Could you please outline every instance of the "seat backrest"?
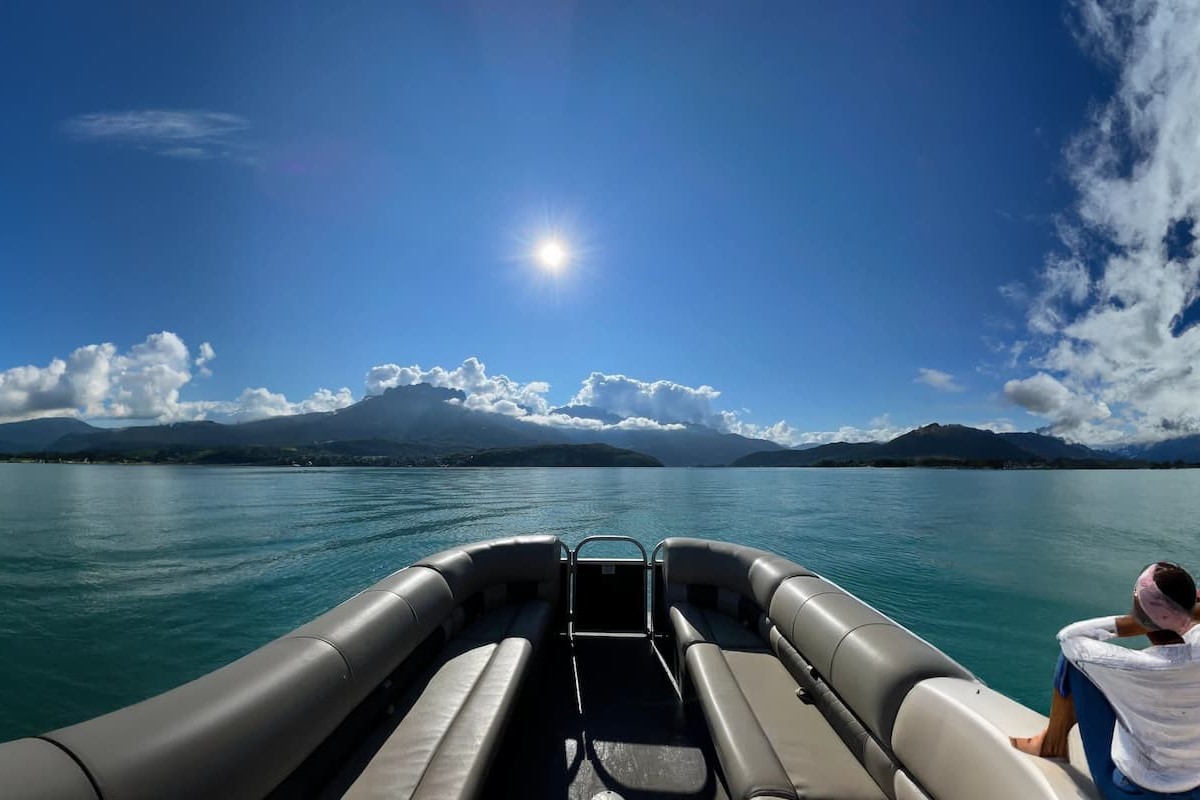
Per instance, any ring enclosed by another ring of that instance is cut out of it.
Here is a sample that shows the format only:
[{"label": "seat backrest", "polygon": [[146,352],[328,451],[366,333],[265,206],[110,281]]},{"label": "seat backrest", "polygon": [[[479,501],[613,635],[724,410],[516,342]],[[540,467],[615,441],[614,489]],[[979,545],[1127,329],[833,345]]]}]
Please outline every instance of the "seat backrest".
[{"label": "seat backrest", "polygon": [[811,577],[798,577],[784,581],[775,594],[769,616],[781,633],[863,724],[885,747],[889,747],[897,713],[908,692],[919,682],[929,677],[953,677],[972,680],[971,673],[939,650],[868,605],[823,579]]},{"label": "seat backrest", "polygon": [[[715,599],[722,591],[744,598],[763,611],[769,608],[774,591],[785,579],[799,575],[813,575],[808,569],[769,552],[731,543],[681,537],[666,539],[663,544],[663,572],[668,598],[674,601],[694,600],[697,595],[711,593]],[[728,602],[718,601],[712,605],[727,606]]]},{"label": "seat backrest", "polygon": [[424,566],[439,572],[449,585],[456,604],[461,604],[478,594],[497,596],[512,594],[535,596],[553,603],[557,599],[560,577],[560,540],[554,535],[530,535],[470,543],[435,554],[417,562],[415,566]]}]

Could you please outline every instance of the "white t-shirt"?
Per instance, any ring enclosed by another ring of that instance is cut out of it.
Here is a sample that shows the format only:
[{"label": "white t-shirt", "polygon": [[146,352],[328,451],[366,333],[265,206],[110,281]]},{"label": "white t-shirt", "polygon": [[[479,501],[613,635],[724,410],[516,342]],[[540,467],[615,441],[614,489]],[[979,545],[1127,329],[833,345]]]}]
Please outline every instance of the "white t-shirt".
[{"label": "white t-shirt", "polygon": [[1104,617],[1072,623],[1057,634],[1065,657],[1097,686],[1113,706],[1117,719],[1111,754],[1114,763],[1126,777],[1144,789],[1163,793],[1184,792],[1200,786],[1200,627],[1188,632],[1183,644],[1151,646],[1139,651],[1106,642],[1116,636],[1116,617]]}]

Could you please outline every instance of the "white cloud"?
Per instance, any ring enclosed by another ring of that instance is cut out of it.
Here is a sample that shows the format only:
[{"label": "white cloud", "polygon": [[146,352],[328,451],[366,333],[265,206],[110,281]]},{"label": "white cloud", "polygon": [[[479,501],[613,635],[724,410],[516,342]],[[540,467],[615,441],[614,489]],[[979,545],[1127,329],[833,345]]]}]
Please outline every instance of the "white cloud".
[{"label": "white cloud", "polygon": [[218,417],[244,421],[277,415],[337,410],[355,402],[348,387],[334,392],[323,388],[304,400],[294,403],[264,388],[246,389],[236,401],[180,401],[180,390],[193,379],[190,368],[194,366],[203,374],[210,374],[207,365],[217,356],[211,344],[203,341],[194,355],[178,335],[168,330],[153,334],[123,353],[112,343],[95,344],[77,348],[67,359],[54,358],[45,367],[21,366],[0,372],[0,423],[46,416],[78,416],[162,423]]},{"label": "white cloud", "polygon": [[662,423],[692,423],[721,428],[725,421],[722,413],[714,410],[712,403],[721,393],[709,386],[691,387],[666,380],[648,382],[621,375],[608,375],[594,371],[583,383],[579,392],[568,403],[572,405],[587,405],[599,408],[622,417],[642,417]]},{"label": "white cloud", "polygon": [[84,346],[75,350],[66,360],[55,358],[46,367],[22,366],[0,372],[0,420],[17,420],[52,414],[84,415],[167,421],[189,418],[195,411],[179,401],[179,389],[191,379],[189,350],[175,333],[164,331],[150,336],[143,342],[120,354],[112,343]]},{"label": "white cloud", "polygon": [[1102,58],[1117,73],[1116,90],[1067,149],[1068,169],[1080,197],[1074,210],[1058,221],[1062,250],[1048,257],[1029,301],[1027,324],[1035,337],[1023,354],[1037,375],[1005,385],[1006,397],[1049,419],[1055,432],[1082,441],[1112,441],[1116,438],[1151,439],[1200,431],[1200,329],[1183,327],[1184,314],[1190,322],[1200,295],[1200,262],[1189,242],[1200,214],[1200,47],[1200,4],[1179,2],[1084,0],[1076,6],[1076,32],[1085,48]]},{"label": "white cloud", "polygon": [[202,376],[209,377],[212,375],[211,369],[206,365],[216,357],[215,351],[209,342],[202,342],[198,349],[198,354],[194,361],[195,365]]},{"label": "white cloud", "polygon": [[1009,380],[1004,387],[1005,397],[1031,413],[1049,419],[1055,429],[1077,432],[1096,428],[1096,424],[1112,417],[1109,407],[1103,402],[1079,395],[1052,376],[1042,371],[1029,378],[1020,380]]},{"label": "white cloud", "polygon": [[665,424],[642,417],[631,417],[623,419],[616,423],[607,423],[596,419],[576,417],[564,414],[531,414],[519,417],[521,421],[530,423],[570,429],[598,431],[609,430],[682,430],[687,427],[681,423]]},{"label": "white cloud", "polygon": [[550,384],[540,381],[520,383],[502,375],[488,377],[485,364],[475,357],[469,357],[457,368],[449,370],[439,366],[424,371],[419,365],[402,367],[392,363],[371,367],[366,376],[366,390],[369,395],[379,394],[390,388],[424,383],[439,387],[462,390],[467,396],[465,406],[473,410],[490,411],[511,416],[548,413],[550,405],[544,396],[550,389]]},{"label": "white cloud", "polygon": [[825,444],[839,442],[859,443],[864,442],[886,442],[914,429],[914,426],[898,426],[893,423],[888,414],[884,414],[869,421],[867,427],[843,426],[834,431],[804,432],[796,434],[788,444],[797,445]]},{"label": "white cloud", "polygon": [[354,399],[349,388],[344,387],[335,392],[325,388],[320,389],[307,399],[295,403],[288,401],[284,394],[270,392],[267,388],[245,388],[233,404],[224,404],[217,410],[239,422],[248,422],[276,416],[332,411],[352,405]]},{"label": "white cloud", "polygon": [[237,135],[251,126],[245,118],[229,113],[204,110],[130,110],[126,111],[87,113],[68,119],[63,124],[63,130],[75,140],[99,142],[146,149],[167,157],[191,160],[222,158],[245,160],[245,146],[237,140]]},{"label": "white cloud", "polygon": [[954,377],[950,374],[936,369],[926,368],[919,368],[917,377],[913,381],[925,384],[940,391],[957,392],[963,391],[963,387],[954,381]]}]

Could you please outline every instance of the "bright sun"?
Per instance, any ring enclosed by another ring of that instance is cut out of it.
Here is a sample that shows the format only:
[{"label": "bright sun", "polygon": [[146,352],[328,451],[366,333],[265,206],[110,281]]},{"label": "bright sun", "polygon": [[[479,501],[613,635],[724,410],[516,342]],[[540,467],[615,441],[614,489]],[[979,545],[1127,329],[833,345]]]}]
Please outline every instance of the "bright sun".
[{"label": "bright sun", "polygon": [[539,244],[536,251],[536,258],[540,265],[549,270],[556,271],[566,263],[568,256],[567,252],[562,243],[555,239],[548,239]]}]

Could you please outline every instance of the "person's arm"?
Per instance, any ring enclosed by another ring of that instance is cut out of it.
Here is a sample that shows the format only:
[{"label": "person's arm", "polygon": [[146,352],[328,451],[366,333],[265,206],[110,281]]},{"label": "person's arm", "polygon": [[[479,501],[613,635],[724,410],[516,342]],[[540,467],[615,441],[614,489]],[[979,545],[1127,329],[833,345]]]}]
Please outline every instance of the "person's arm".
[{"label": "person's arm", "polygon": [[1073,639],[1082,638],[1103,641],[1114,638],[1123,638],[1146,635],[1150,631],[1139,622],[1131,615],[1126,615],[1102,617],[1080,621],[1067,626],[1060,631],[1057,637],[1061,642],[1067,639]]},{"label": "person's arm", "polygon": [[1108,616],[1084,620],[1073,623],[1060,630],[1057,637],[1060,642],[1065,642],[1069,640],[1086,639],[1103,641],[1121,636],[1121,628],[1128,628],[1124,625],[1118,628],[1118,622],[1122,618],[1115,616]]}]

